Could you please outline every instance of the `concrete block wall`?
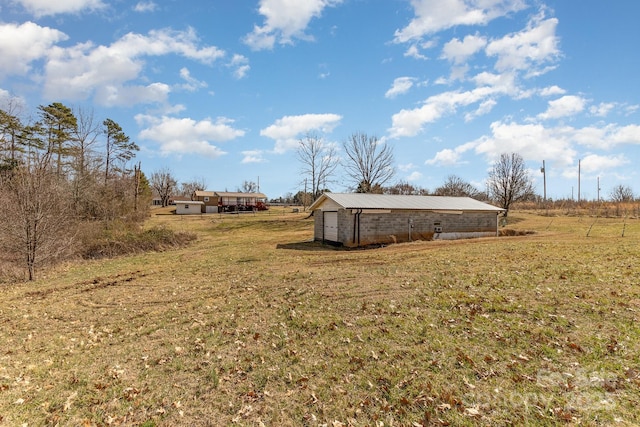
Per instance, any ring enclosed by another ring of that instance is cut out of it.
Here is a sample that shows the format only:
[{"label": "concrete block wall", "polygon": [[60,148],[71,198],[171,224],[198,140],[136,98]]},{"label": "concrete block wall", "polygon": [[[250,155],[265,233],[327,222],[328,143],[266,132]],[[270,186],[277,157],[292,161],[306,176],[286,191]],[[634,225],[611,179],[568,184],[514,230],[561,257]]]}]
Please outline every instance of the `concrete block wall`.
[{"label": "concrete block wall", "polygon": [[[389,213],[364,213],[360,215],[359,240],[359,245],[404,242],[411,240],[429,240],[440,236],[475,237],[482,235],[495,235],[497,231],[497,218],[496,213],[468,212],[461,214],[427,212],[423,211],[393,211]],[[355,242],[353,238],[354,215],[349,211],[344,211],[345,215],[339,215],[339,236],[346,246],[358,246],[357,233]],[[442,235],[435,233],[435,228],[437,223],[442,229]],[[413,227],[409,229],[411,219]]]},{"label": "concrete block wall", "polygon": [[324,227],[324,218],[323,211],[321,210],[316,210],[313,212],[314,220],[314,240],[322,240],[324,231],[323,229]]},{"label": "concrete block wall", "polygon": [[[404,242],[411,240],[449,239],[488,236],[497,235],[497,216],[495,212],[466,212],[462,214],[444,213],[438,213],[426,211],[393,211],[389,213],[363,213],[359,215],[359,237],[357,230],[354,240],[354,226],[358,229],[356,215],[350,210],[338,209],[338,240],[346,246],[361,246],[373,244],[384,244]],[[322,240],[324,229],[324,218],[322,210],[316,210],[314,214],[314,236],[316,240]],[[442,233],[435,233],[436,223],[442,229]],[[413,225],[409,232],[410,219]]]}]

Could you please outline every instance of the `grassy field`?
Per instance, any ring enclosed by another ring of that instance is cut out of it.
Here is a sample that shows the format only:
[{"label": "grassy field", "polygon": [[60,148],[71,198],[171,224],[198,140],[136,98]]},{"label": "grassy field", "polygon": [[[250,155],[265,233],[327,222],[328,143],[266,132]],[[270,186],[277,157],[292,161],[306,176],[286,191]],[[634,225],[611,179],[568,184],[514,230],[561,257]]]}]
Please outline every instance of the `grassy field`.
[{"label": "grassy field", "polygon": [[183,249],[61,266],[36,282],[0,286],[0,426],[24,425],[277,426],[564,425],[640,425],[640,219],[546,216],[523,212],[511,213],[507,229],[535,231],[532,235],[446,242],[416,242],[366,250],[340,250],[312,242],[312,219],[280,208],[262,214],[192,217],[154,215],[148,226],[163,224],[172,229],[197,233],[198,240]]}]

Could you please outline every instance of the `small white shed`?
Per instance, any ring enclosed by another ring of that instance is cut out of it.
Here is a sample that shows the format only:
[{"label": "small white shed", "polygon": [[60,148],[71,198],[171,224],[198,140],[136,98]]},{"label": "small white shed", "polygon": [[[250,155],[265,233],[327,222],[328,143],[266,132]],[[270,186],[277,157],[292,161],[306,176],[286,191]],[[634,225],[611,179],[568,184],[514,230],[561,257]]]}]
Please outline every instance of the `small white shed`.
[{"label": "small white shed", "polygon": [[201,201],[175,201],[176,209],[176,214],[181,215],[197,214],[201,214],[202,207],[205,203]]}]

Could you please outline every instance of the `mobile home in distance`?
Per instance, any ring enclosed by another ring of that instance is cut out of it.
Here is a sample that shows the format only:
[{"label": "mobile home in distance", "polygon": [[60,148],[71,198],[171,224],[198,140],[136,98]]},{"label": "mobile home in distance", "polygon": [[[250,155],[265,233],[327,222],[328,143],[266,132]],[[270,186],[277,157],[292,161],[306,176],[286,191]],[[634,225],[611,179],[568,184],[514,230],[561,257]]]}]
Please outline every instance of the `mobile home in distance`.
[{"label": "mobile home in distance", "polygon": [[191,198],[195,201],[202,202],[201,209],[203,213],[244,212],[242,211],[268,210],[267,196],[262,193],[223,192],[215,191],[195,191]]}]

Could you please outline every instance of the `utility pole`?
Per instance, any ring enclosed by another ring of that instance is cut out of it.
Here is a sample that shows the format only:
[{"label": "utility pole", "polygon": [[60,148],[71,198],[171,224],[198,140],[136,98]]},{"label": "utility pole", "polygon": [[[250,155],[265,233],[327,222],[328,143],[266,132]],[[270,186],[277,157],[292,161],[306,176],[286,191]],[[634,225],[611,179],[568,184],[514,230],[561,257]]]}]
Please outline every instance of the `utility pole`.
[{"label": "utility pole", "polygon": [[304,182],[304,186],[303,203],[303,211],[306,211],[307,193],[307,179],[305,178]]},{"label": "utility pole", "polygon": [[578,182],[577,199],[578,203],[580,202],[581,192],[580,186],[581,182],[580,183],[581,177],[581,159],[579,159],[578,166]]},{"label": "utility pole", "polygon": [[597,200],[599,203],[600,199],[600,189],[601,191],[600,184],[600,180],[598,175],[597,180]]},{"label": "utility pole", "polygon": [[546,197],[547,199],[546,190],[546,175],[545,160],[543,160],[542,163],[541,173],[543,174],[543,192],[544,202],[546,205]]}]

